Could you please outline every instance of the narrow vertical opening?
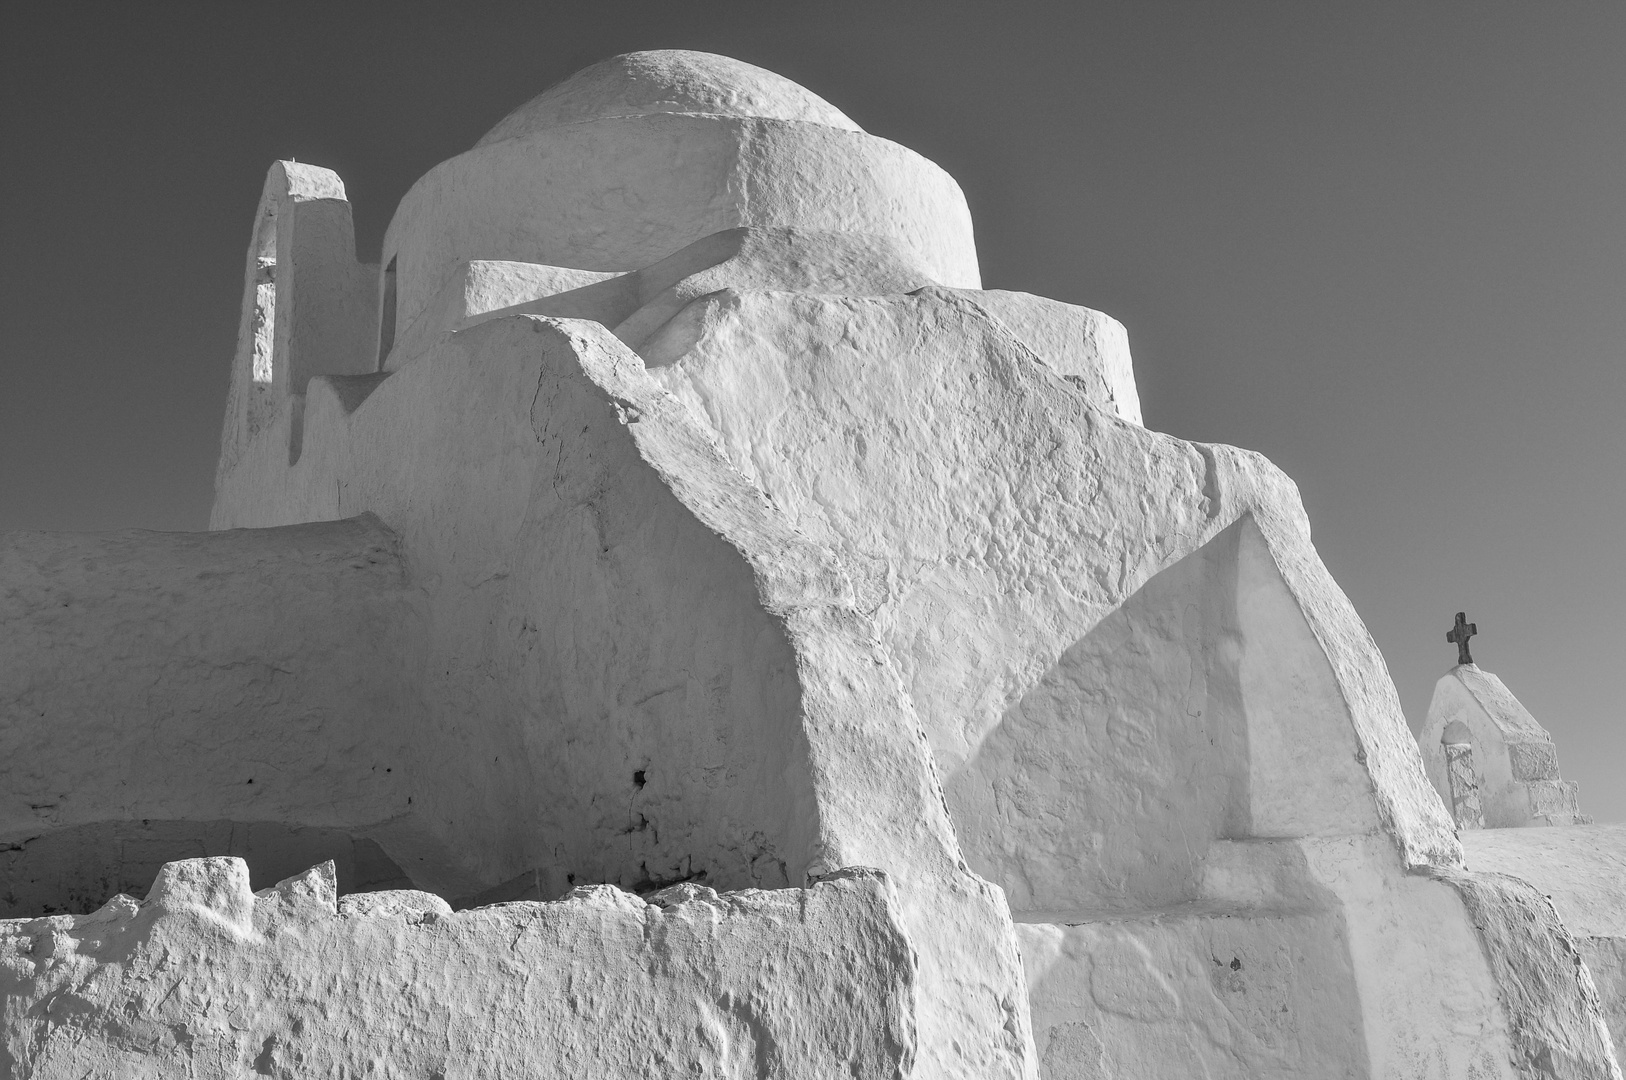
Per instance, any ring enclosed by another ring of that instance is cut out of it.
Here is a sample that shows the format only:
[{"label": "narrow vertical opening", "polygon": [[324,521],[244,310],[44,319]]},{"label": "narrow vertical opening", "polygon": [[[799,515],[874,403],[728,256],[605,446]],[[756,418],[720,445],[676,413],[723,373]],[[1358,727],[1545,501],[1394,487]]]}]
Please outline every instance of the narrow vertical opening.
[{"label": "narrow vertical opening", "polygon": [[1480,829],[1484,827],[1483,811],[1479,791],[1479,777],[1475,765],[1471,734],[1461,721],[1455,721],[1446,727],[1442,737],[1451,801],[1452,815],[1459,829]]},{"label": "narrow vertical opening", "polygon": [[287,378],[285,373],[279,375],[278,364],[287,360],[277,356],[277,208],[274,202],[264,209],[253,243],[250,271],[252,292],[244,300],[252,306],[248,314],[247,338],[248,390],[246,405],[246,433],[249,440],[274,421],[278,408],[278,395],[275,390],[279,380]]},{"label": "narrow vertical opening", "polygon": [[383,275],[383,296],[380,311],[379,349],[377,369],[382,371],[395,340],[397,311],[397,257],[391,256]]},{"label": "narrow vertical opening", "polygon": [[270,386],[274,379],[274,364],[273,360],[276,294],[274,257],[261,256],[256,259],[255,296],[252,332],[252,381],[257,386]]}]

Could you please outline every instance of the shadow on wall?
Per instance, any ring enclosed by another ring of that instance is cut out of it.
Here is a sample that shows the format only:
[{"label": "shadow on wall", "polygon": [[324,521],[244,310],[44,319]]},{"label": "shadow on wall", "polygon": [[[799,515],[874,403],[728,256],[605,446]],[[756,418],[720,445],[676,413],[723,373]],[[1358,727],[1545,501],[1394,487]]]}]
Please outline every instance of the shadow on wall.
[{"label": "shadow on wall", "polygon": [[1225,596],[1234,586],[1238,531],[1235,527],[1156,576],[1075,644],[1006,712],[1000,725],[951,781],[948,793],[972,867],[1005,887],[1014,911],[1137,912],[1167,907],[1193,897],[1196,872],[1212,840],[1244,833],[1248,782],[1246,732],[1238,717],[1237,676],[1217,659],[1236,652]]},{"label": "shadow on wall", "polygon": [[1000,725],[948,784],[948,797],[968,859],[976,870],[1005,888],[1014,912],[1065,912],[1102,916],[1158,910],[1199,899],[1209,848],[1219,841],[1369,832],[1377,823],[1333,672],[1251,519],[1244,519],[1151,580],[1071,647],[1006,713]]},{"label": "shadow on wall", "polygon": [[413,888],[413,883],[375,841],[330,828],[288,826],[277,822],[208,821],[100,821],[54,832],[0,848],[0,919],[29,918],[52,914],[91,912],[118,893],[144,897],[162,865],[174,860],[234,855],[248,861],[253,889],[261,889],[330,859],[336,864],[340,893]]},{"label": "shadow on wall", "polygon": [[1349,912],[1302,838],[1374,832],[1375,810],[1334,672],[1257,526],[1247,516],[1156,576],[1075,642],[1005,712],[1000,723],[946,787],[968,863],[1007,891],[1026,971],[1036,1045],[1047,1076],[1071,1075],[1082,1061],[1091,1076],[1364,1076],[1368,1050]]}]

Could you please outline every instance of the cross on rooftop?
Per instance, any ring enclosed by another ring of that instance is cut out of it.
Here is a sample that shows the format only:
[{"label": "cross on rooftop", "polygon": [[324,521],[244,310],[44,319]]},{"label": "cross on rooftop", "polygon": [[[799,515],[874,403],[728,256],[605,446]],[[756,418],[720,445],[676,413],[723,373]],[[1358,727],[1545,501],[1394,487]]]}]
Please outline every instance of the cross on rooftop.
[{"label": "cross on rooftop", "polygon": [[1459,652],[1458,665],[1473,663],[1469,648],[1469,639],[1477,633],[1477,625],[1466,621],[1465,612],[1457,612],[1454,627],[1446,634],[1446,641],[1457,644]]}]

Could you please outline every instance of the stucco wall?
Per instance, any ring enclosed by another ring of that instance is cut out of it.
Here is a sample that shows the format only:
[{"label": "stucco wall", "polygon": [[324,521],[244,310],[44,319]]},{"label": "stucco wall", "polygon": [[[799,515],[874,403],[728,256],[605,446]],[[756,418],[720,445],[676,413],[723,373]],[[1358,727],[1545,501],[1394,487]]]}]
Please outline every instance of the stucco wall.
[{"label": "stucco wall", "polygon": [[[1027,1076],[1028,1038],[1020,969],[1002,893],[964,870],[913,710],[841,568],[744,482],[680,402],[663,392],[637,358],[600,326],[515,317],[479,324],[382,382],[353,413],[320,379],[313,384],[304,455],[291,467],[271,453],[241,464],[218,488],[216,525],[318,517],[370,508],[400,527],[410,572],[425,588],[429,631],[424,693],[431,721],[424,752],[438,766],[440,783],[426,800],[462,862],[434,887],[451,895],[536,866],[557,873],[564,889],[579,866],[633,886],[667,868],[723,884],[856,865],[880,866],[909,886],[900,893],[900,915],[922,957],[917,1017],[928,1074]],[[552,774],[569,784],[552,790],[537,781]]]},{"label": "stucco wall", "polygon": [[398,326],[407,328],[463,260],[515,260],[602,271],[630,271],[645,267],[712,233],[741,226],[786,227],[886,237],[911,252],[932,279],[944,285],[977,288],[980,284],[970,217],[957,183],[937,166],[904,147],[863,133],[809,123],[753,118],[662,114],[609,118],[570,125],[473,149],[433,168],[403,197],[386,234],[383,259],[397,259]]},{"label": "stucco wall", "polygon": [[1477,933],[1504,1012],[1514,1065],[1527,1075],[1597,1080],[1619,1080],[1621,1073],[1597,990],[1577,943],[1558,915],[1551,900],[1521,878],[1498,872],[1441,868],[1434,874],[1457,891]]},{"label": "stucco wall", "polygon": [[[657,826],[624,777],[649,714],[615,709],[629,687],[643,710],[689,638],[717,627],[764,626],[775,652],[747,662],[737,637],[708,656],[731,657],[783,706],[748,713],[777,755],[805,737],[810,813],[789,812],[785,776],[761,750],[717,792],[690,781],[672,799],[692,820],[709,881],[743,851],[733,821],[787,822],[769,840],[805,854],[805,866],[881,865],[907,883],[899,907],[922,956],[922,1044],[942,1067],[976,1072],[1020,1067],[1026,1033],[1003,898],[962,870],[935,776],[954,784],[1011,708],[1150,579],[1224,534],[1210,629],[1199,651],[1236,713],[1230,771],[1167,822],[1168,879],[1140,903],[1178,903],[1196,853],[1178,853],[1182,823],[1243,835],[1389,835],[1368,870],[1453,857],[1456,847],[1369,637],[1314,555],[1292,485],[1259,457],[1224,447],[1192,446],[1116,418],[1103,390],[1065,377],[969,296],[932,289],[916,295],[874,298],[726,291],[693,304],[641,347],[661,361],[647,366],[599,327],[524,318],[493,320],[460,333],[387,378],[355,411],[314,383],[303,458],[292,470],[268,455],[221,486],[217,523],[374,510],[398,525],[431,595],[432,709],[447,717],[485,716],[444,760],[447,779],[485,777],[488,801],[436,802],[454,831],[496,817],[526,783],[506,779],[503,750],[527,742],[515,775],[545,776],[556,727],[580,743],[565,815],[495,822],[467,845],[482,878],[575,857],[523,845],[589,825],[607,873],[645,872]],[[1421,924],[1391,897],[1387,917],[1362,924],[1368,957],[1417,942]],[[1151,607],[1157,637],[1184,645],[1184,599],[1171,595]],[[718,721],[694,722],[715,714],[677,713],[662,729],[702,749]],[[544,694],[504,699],[503,684],[546,688],[556,669],[566,708],[526,713]],[[1388,1059],[1416,1044],[1403,1027],[1377,1025],[1368,1057]],[[528,629],[570,611],[569,633],[527,638]],[[1138,858],[1126,828],[1115,849],[1127,879]],[[978,1032],[976,1053],[941,1042],[956,1030]],[[1382,987],[1361,987],[1363,1009],[1381,1009]],[[709,582],[695,601],[674,601],[689,580]],[[1184,749],[1187,775],[1199,775],[1199,746]],[[692,613],[680,628],[660,615],[687,605]],[[469,678],[473,658],[483,657],[493,678]],[[1435,1012],[1426,981],[1412,1007]],[[560,598],[510,609],[508,597]],[[1108,764],[1133,770],[1134,753]],[[960,807],[961,830],[979,827]]]},{"label": "stucco wall", "polygon": [[[419,719],[414,670],[422,624],[394,535],[372,517],[263,530],[184,534],[133,531],[102,534],[6,533],[0,541],[0,841],[12,847],[5,860],[13,903],[59,904],[108,877],[98,903],[117,888],[127,840],[147,850],[128,856],[136,872],[152,873],[156,860],[208,853],[185,845],[205,841],[202,822],[318,827],[360,834],[410,814]],[[158,838],[100,836],[95,826],[143,820],[198,823],[199,829],[166,835],[180,847],[166,850]],[[42,838],[62,830],[84,829],[93,864],[67,868]]]},{"label": "stucco wall", "polygon": [[[323,815],[322,842],[348,842],[353,875],[373,845],[417,883],[451,896],[525,890],[566,900],[453,914],[425,893],[337,900],[336,867],[299,877],[256,899],[240,862],[169,863],[145,906],[120,898],[96,915],[0,926],[8,1001],[42,1003],[6,1054],[71,1075],[99,1067],[449,1073],[454,1051],[484,1073],[730,1071],[1032,1077],[1040,1066],[1029,1018],[1038,1016],[1045,1073],[1505,1076],[1522,1069],[1618,1078],[1577,947],[1527,887],[1451,869],[1460,852],[1371,638],[1316,556],[1296,490],[1261,456],[1144,431],[1123,328],[1100,314],[1016,294],[980,292],[964,198],[941,169],[792,95],[767,94],[773,120],[682,108],[659,77],[635,86],[655,112],[629,116],[615,78],[552,112],[535,102],[409,192],[388,232],[379,295],[395,354],[353,348],[361,308],[341,184],[318,169],[275,169],[257,224],[212,524],[223,529],[376,514],[396,531],[383,646],[311,601],[277,628],[328,700],[359,705],[339,723],[281,709],[305,690],[259,694],[257,638],[235,666],[195,643],[163,639],[115,675],[122,708],[154,665],[162,683],[144,699],[173,761],[138,743],[142,727],[79,705],[48,649],[11,697],[68,701],[82,731],[51,732],[20,708],[10,736],[61,757],[47,768],[113,803],[7,855],[115,848],[125,877],[133,802],[165,810],[142,825],[180,841],[283,824],[266,851]],[[200,541],[153,572],[135,557],[136,594],[183,626],[231,625],[265,589],[236,580],[200,601],[213,549]],[[105,644],[83,626],[127,620],[122,579],[90,611],[57,612],[51,583],[76,542],[28,548],[25,635],[43,626],[86,656]],[[447,312],[483,302],[471,259],[567,268],[494,271],[488,292],[524,308],[446,334]],[[265,809],[226,793],[232,769],[266,760],[289,778]],[[222,684],[255,714],[239,729],[214,722]],[[157,771],[119,776],[97,729]],[[251,551],[221,573],[272,575]],[[169,658],[248,673],[170,672]],[[362,776],[383,745],[402,763]],[[776,887],[722,897],[696,884]],[[167,951],[208,963],[146,964]],[[597,881],[655,894],[652,905]]]},{"label": "stucco wall", "polygon": [[1281,911],[1248,919],[1229,912],[1174,913],[1081,924],[1023,924],[1018,927],[1033,1007],[1036,1042],[1046,1080],[1109,1076],[1125,1079],[1197,1076],[1241,1080],[1365,1077],[1372,1075],[1367,1057],[1343,921],[1332,911]]},{"label": "stucco wall", "polygon": [[1282,840],[1217,841],[1209,847],[1192,901],[1150,912],[1090,917],[1053,912],[1024,915],[1018,927],[1033,1006],[1035,1036],[1045,1080],[1102,1075],[1135,1078],[1198,1075],[1249,1080],[1256,1077],[1419,1077],[1479,1080],[1527,1076],[1516,1059],[1495,976],[1459,896],[1445,883],[1400,871],[1384,838],[1351,836]]},{"label": "stucco wall", "polygon": [[1232,618],[1237,536],[1234,528],[1150,581],[1069,649],[1008,712],[946,786],[961,842],[973,867],[1004,887],[1019,918],[1035,911],[1097,915],[1159,910],[1194,898],[1210,841],[1245,834],[1248,817],[1248,745],[1234,673],[1219,669],[1214,640]]},{"label": "stucco wall", "polygon": [[1509,874],[1530,884],[1539,894],[1551,902],[1566,929],[1572,935],[1592,977],[1617,1053],[1626,1045],[1626,904],[1626,824],[1562,826],[1529,830],[1521,829],[1474,830],[1463,834],[1466,866],[1474,872]]},{"label": "stucco wall", "polygon": [[907,1076],[916,1052],[911,1007],[917,968],[881,876],[855,872],[799,890],[723,894],[683,887],[645,901],[607,886],[579,890],[560,902],[508,904],[454,914],[434,897],[410,893],[360,894],[336,903],[329,866],[253,895],[241,860],[209,859],[167,865],[142,904],[122,896],[92,914],[0,923],[0,995],[6,1002],[0,1073],[41,1079],[254,1076],[289,1078],[362,1075],[469,1078],[709,1076],[825,1078],[837,1074],[874,1080]]},{"label": "stucco wall", "polygon": [[1580,814],[1576,784],[1561,779],[1556,752],[1551,736],[1519,702],[1497,676],[1470,664],[1455,666],[1437,682],[1418,741],[1426,773],[1448,806],[1452,800],[1443,745],[1447,732],[1466,733],[1478,782],[1478,797],[1485,829],[1578,824],[1591,820]]},{"label": "stucco wall", "polygon": [[357,375],[375,370],[378,267],[362,264],[356,258],[351,210],[341,179],[329,169],[280,160],[269,167],[247,252],[238,337],[229,378],[219,469],[230,470],[240,453],[268,427],[283,426],[287,451],[297,455],[299,422],[308,380],[315,375]]},{"label": "stucco wall", "polygon": [[461,865],[420,883],[454,897],[475,892],[536,866],[550,873],[555,896],[578,882],[610,881],[632,888],[693,876],[719,887],[777,886],[801,881],[814,828],[792,655],[782,632],[760,607],[751,573],[733,548],[694,520],[630,443],[615,407],[581,375],[572,346],[528,320],[504,320],[469,330],[409,369],[390,376],[350,416],[323,380],[312,386],[303,456],[294,467],[267,454],[257,475],[240,469],[219,492],[216,524],[258,524],[372,511],[401,528],[408,565],[424,596],[427,638],[421,679],[428,720],[418,752],[437,777],[414,793],[458,851]]},{"label": "stucco wall", "polygon": [[1251,519],[1242,520],[1150,581],[1070,648],[1008,712],[947,786],[962,842],[974,867],[1004,886],[1017,912],[1142,913],[1196,899],[1210,843],[1218,839],[1373,833],[1378,829],[1367,775],[1359,768],[1353,729],[1330,668]]},{"label": "stucco wall", "polygon": [[[1187,443],[1144,430],[1105,411],[1107,403],[1060,374],[964,294],[929,290],[899,297],[823,297],[764,292],[725,292],[695,303],[668,331],[694,343],[651,373],[712,431],[729,460],[805,534],[838,553],[882,629],[949,787],[1006,715],[1071,648],[1151,578],[1248,515],[1261,538],[1258,585],[1238,589],[1260,645],[1238,671],[1239,693],[1253,702],[1249,736],[1266,749],[1249,760],[1272,779],[1252,778],[1249,812],[1260,830],[1363,831],[1383,824],[1400,840],[1408,862],[1455,859],[1457,848],[1444,809],[1424,778],[1395,693],[1369,634],[1315,555],[1295,489],[1267,460],[1234,448]],[[1271,657],[1284,648],[1292,655],[1277,671]]]}]

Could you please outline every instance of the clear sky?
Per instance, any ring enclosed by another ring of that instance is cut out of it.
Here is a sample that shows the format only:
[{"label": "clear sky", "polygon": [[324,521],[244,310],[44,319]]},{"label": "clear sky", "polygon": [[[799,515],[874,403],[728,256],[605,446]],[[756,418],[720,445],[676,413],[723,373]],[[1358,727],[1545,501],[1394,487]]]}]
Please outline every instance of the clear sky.
[{"label": "clear sky", "polygon": [[726,53],[786,74],[826,97],[870,131],[916,148],[958,178],[973,208],[985,283],[1100,308],[1128,325],[1148,427],[1264,451],[1300,484],[1320,552],[1383,648],[1414,728],[1455,651],[1443,638],[1457,609],[1479,624],[1474,651],[1555,735],[1564,772],[1598,820],[1626,820],[1626,721],[1614,679],[1626,648],[1626,488],[1620,412],[1626,393],[1626,5],[1574,3],[765,3],[416,4],[5,5],[0,27],[0,529],[204,528],[252,215],[269,162],[287,156],[337,169],[354,204],[362,257],[375,260],[389,214],[418,175],[469,146],[505,112],[584,64],[633,48],[692,48]]}]

